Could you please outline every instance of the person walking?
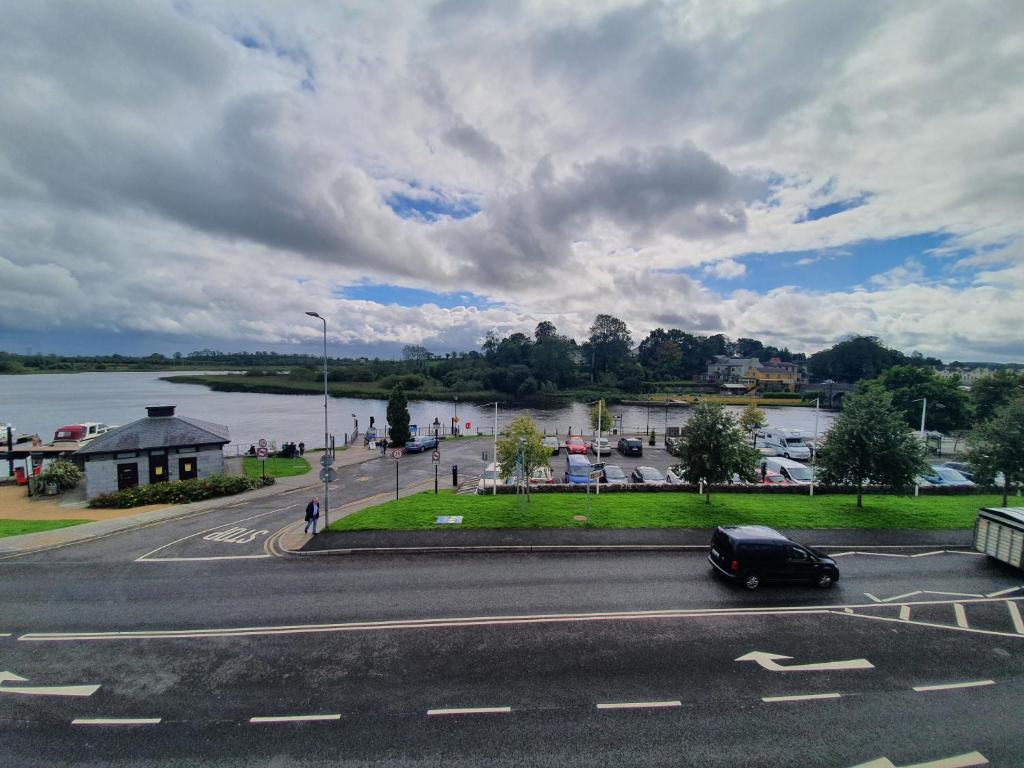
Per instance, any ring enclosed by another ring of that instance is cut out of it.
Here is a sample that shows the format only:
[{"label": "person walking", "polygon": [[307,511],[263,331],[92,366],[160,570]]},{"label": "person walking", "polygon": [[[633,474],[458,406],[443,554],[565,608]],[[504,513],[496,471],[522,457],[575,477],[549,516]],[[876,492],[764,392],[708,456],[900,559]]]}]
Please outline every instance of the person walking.
[{"label": "person walking", "polygon": [[300,441],[298,445],[299,455],[302,456],[304,455],[305,446],[304,442]]},{"label": "person walking", "polygon": [[317,523],[320,513],[320,507],[318,497],[314,497],[307,505],[305,511],[305,518],[306,524],[304,528],[304,532],[308,532],[312,527],[312,535],[317,535]]},{"label": "person walking", "polygon": [[387,447],[388,443],[386,437],[382,436],[379,441],[380,454],[382,457],[386,455]]}]

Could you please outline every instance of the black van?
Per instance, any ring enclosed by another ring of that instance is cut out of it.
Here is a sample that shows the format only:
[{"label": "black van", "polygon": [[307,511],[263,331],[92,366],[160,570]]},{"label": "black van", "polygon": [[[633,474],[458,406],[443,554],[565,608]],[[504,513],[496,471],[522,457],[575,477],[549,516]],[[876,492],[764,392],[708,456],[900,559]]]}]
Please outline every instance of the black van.
[{"label": "black van", "polygon": [[708,560],[718,573],[753,590],[765,582],[793,582],[812,583],[826,589],[839,579],[839,572],[835,561],[819,552],[789,540],[779,532],[765,526],[719,526],[713,536]]}]

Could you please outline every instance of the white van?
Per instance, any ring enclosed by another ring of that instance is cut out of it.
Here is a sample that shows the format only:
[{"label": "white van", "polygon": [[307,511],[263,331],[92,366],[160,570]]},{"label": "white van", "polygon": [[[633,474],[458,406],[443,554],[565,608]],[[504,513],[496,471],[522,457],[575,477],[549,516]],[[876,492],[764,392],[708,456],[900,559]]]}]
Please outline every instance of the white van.
[{"label": "white van", "polygon": [[805,485],[810,485],[812,476],[810,468],[805,465],[787,458],[773,458],[764,458],[761,463],[769,473],[775,473],[781,475],[794,484]]},{"label": "white van", "polygon": [[757,445],[771,450],[787,459],[798,459],[803,460],[811,458],[811,439],[806,438],[801,430],[789,429],[766,429],[757,434]]}]

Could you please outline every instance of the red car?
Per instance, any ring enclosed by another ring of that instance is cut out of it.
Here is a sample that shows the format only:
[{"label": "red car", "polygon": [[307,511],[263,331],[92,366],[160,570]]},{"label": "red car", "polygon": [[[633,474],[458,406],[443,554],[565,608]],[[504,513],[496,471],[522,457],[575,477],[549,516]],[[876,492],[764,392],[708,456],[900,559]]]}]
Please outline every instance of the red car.
[{"label": "red car", "polygon": [[565,445],[567,454],[579,454],[586,455],[588,451],[588,447],[587,445],[580,436],[573,436],[566,441]]}]

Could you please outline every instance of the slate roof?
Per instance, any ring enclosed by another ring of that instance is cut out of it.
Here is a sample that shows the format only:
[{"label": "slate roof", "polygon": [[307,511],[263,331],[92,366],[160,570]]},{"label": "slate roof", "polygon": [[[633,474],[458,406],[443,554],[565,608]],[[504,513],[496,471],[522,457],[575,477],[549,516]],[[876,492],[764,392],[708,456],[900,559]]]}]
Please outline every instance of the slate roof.
[{"label": "slate roof", "polygon": [[152,417],[148,416],[99,436],[78,450],[74,455],[82,456],[106,453],[189,446],[194,445],[225,444],[230,442],[229,430],[227,426],[183,416],[166,416]]}]

